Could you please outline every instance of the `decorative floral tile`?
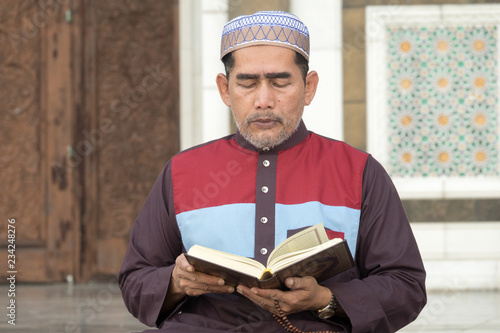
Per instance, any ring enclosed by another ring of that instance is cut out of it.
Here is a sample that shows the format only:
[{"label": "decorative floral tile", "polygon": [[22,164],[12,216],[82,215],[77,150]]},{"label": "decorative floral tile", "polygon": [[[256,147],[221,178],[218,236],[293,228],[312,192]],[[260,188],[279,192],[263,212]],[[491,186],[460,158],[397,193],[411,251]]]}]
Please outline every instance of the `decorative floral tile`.
[{"label": "decorative floral tile", "polygon": [[498,34],[497,25],[477,25],[431,26],[406,27],[395,25],[386,27],[387,54],[387,118],[388,170],[391,175],[397,177],[426,177],[447,176],[451,177],[492,176],[500,175],[498,108],[499,104],[499,77]]}]

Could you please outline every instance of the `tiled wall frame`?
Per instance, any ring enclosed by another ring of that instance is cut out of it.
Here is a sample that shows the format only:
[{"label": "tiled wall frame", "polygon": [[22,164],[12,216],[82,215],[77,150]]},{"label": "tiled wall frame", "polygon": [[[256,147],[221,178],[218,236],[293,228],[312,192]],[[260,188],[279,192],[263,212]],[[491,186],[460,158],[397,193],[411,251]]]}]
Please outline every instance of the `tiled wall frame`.
[{"label": "tiled wall frame", "polygon": [[[499,135],[500,109],[499,105],[500,51],[500,5],[496,4],[477,5],[369,6],[366,10],[367,82],[367,124],[368,150],[389,171],[402,199],[433,198],[491,198],[500,196],[500,152]],[[453,45],[458,47],[467,37],[481,35],[482,39],[469,51],[457,52],[452,60],[441,62],[428,57],[440,57],[440,52]],[[432,37],[434,53],[419,52],[411,60],[394,57],[395,46],[408,53],[410,45],[400,36],[406,36],[414,40],[415,48],[411,50],[416,52]],[[454,125],[456,129],[430,137],[427,133],[437,129],[431,128],[434,120],[436,128],[450,124],[452,117],[461,117],[462,125]],[[476,87],[460,87],[459,81],[463,83],[465,79],[458,77],[468,74],[460,70],[459,66],[468,66],[470,72],[481,72],[482,77],[467,77]],[[413,74],[410,79],[394,76],[404,71],[398,62],[408,65]],[[413,88],[418,89],[418,93],[413,91],[411,102],[408,96],[395,96],[395,85],[400,84],[399,89],[404,93]],[[486,116],[470,110],[477,102],[488,109]],[[434,93],[433,106],[421,108],[423,99]],[[474,56],[475,46],[479,50],[486,50],[489,55],[482,60]],[[408,108],[414,110],[412,114],[403,115],[405,108],[399,104],[398,98],[406,100]],[[403,152],[401,137],[410,142],[410,152]],[[408,125],[414,125],[419,120],[418,131],[408,134]],[[405,165],[417,162],[407,171],[398,167],[398,163]],[[486,141],[487,152],[470,147],[482,145]],[[435,74],[432,82],[423,80],[431,71]],[[480,168],[486,157],[490,158],[488,168]],[[439,142],[447,146],[450,151],[439,151]],[[489,123],[488,131],[478,128],[484,124],[485,118]],[[464,162],[467,153],[477,160]],[[426,151],[429,136],[434,147]],[[487,94],[480,91],[485,86],[489,87]],[[450,92],[463,96],[450,98]],[[422,72],[423,64],[432,66]],[[464,125],[465,113],[468,118],[468,125]],[[439,81],[439,73],[444,73],[443,80]],[[444,45],[438,38],[444,34]],[[430,116],[436,117],[429,126]],[[480,67],[473,61],[483,61]],[[488,43],[487,49],[480,43]],[[441,110],[432,107],[441,105]],[[477,133],[486,136],[478,138]],[[459,148],[460,140],[465,140]]]}]

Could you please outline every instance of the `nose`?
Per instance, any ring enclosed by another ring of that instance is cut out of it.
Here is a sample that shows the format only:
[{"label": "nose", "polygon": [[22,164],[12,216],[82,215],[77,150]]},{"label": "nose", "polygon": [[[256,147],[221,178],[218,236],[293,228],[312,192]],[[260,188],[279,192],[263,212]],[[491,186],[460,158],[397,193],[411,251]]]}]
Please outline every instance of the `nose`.
[{"label": "nose", "polygon": [[264,84],[260,84],[256,91],[255,97],[254,106],[257,109],[273,109],[275,106],[275,98],[272,87],[267,83],[262,83]]}]

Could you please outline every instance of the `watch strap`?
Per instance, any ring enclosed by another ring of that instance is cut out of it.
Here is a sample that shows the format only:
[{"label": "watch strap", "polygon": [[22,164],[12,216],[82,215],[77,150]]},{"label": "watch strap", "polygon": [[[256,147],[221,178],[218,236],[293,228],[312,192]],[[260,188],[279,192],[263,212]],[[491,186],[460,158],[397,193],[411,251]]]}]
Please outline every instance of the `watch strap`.
[{"label": "watch strap", "polygon": [[322,319],[326,319],[332,317],[335,313],[338,307],[338,301],[332,292],[332,296],[328,305],[321,309],[314,311],[315,316],[320,318]]}]

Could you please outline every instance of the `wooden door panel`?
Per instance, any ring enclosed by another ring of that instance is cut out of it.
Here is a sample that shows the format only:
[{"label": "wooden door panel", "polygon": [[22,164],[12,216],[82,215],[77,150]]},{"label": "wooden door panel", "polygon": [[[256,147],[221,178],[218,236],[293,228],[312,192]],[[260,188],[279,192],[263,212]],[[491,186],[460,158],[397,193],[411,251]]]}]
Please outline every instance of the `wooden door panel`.
[{"label": "wooden door panel", "polygon": [[[70,71],[68,67],[70,56],[70,41],[64,17],[64,7],[49,7],[47,1],[1,1],[0,9],[0,180],[2,187],[0,194],[0,215],[3,221],[0,225],[0,244],[5,245],[6,237],[7,219],[15,219],[16,236],[15,240],[17,281],[61,281],[69,274],[73,274],[72,260],[75,255],[73,247],[76,226],[72,210],[72,180],[63,167],[67,162],[66,148],[72,144],[72,109]],[[7,273],[6,260],[0,260],[0,272],[2,276]]]},{"label": "wooden door panel", "polygon": [[[45,230],[47,219],[43,197],[45,178],[43,174],[44,165],[42,128],[45,115],[41,109],[40,86],[41,60],[42,34],[32,34],[25,38],[27,26],[26,17],[31,17],[39,10],[36,1],[7,1],[2,3],[0,13],[0,183],[2,187],[0,194],[0,247],[4,250],[0,262],[0,276],[4,282],[8,271],[17,271],[16,278],[21,279],[41,281],[46,280],[44,246],[46,242],[46,234]],[[7,254],[7,231],[9,218],[14,220],[15,236],[15,266],[8,267]],[[33,265],[32,256],[37,256],[41,265]]]},{"label": "wooden door panel", "polygon": [[0,243],[5,245],[7,238],[7,218],[15,218],[18,230],[25,230],[30,232],[17,233],[16,238],[17,244],[40,245],[45,241],[42,231],[45,222],[43,201],[38,199],[42,191],[43,180],[41,172],[42,162],[42,153],[40,144],[41,136],[40,129],[43,117],[40,108],[40,92],[38,83],[41,65],[40,57],[41,49],[41,38],[39,34],[27,39],[23,43],[15,36],[22,35],[23,27],[22,16],[36,13],[37,7],[35,1],[25,2],[23,6],[16,1],[8,1],[3,3],[0,12],[0,167],[0,183],[2,187],[0,194],[0,216],[3,220],[0,224]]}]

